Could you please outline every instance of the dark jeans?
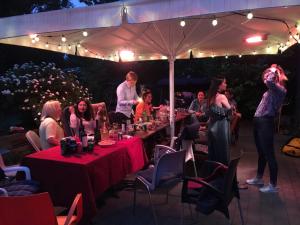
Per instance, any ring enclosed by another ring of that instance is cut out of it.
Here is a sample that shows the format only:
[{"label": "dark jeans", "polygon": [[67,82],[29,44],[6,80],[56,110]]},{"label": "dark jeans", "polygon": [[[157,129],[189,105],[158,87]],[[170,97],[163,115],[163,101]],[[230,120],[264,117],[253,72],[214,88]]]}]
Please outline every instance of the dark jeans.
[{"label": "dark jeans", "polygon": [[258,154],[258,160],[257,177],[262,179],[266,165],[268,162],[270,177],[270,182],[271,184],[276,186],[277,182],[278,167],[277,162],[275,157],[274,146],[274,117],[255,117],[254,120],[254,134],[255,142]]},{"label": "dark jeans", "polygon": [[115,122],[119,124],[126,123],[127,119],[128,120],[132,121],[130,122],[133,123],[133,119],[131,116],[130,118],[128,117],[124,114],[120,112],[116,112],[115,115]]}]

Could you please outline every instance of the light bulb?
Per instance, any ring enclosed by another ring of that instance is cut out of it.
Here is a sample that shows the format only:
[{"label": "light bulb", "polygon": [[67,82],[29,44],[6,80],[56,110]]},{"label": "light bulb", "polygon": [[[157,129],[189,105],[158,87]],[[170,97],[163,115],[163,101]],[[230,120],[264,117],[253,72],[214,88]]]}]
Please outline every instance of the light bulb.
[{"label": "light bulb", "polygon": [[251,20],[253,17],[253,13],[249,12],[247,15],[247,19]]},{"label": "light bulb", "polygon": [[88,32],[87,31],[83,31],[83,33],[82,33],[84,37],[88,36]]},{"label": "light bulb", "polygon": [[180,21],[180,26],[183,27],[186,25],[186,22],[183,20]]},{"label": "light bulb", "polygon": [[49,47],[48,41],[45,45],[46,48],[50,48]]},{"label": "light bulb", "polygon": [[216,18],[214,20],[213,18],[212,25],[215,26],[219,23],[218,22]]},{"label": "light bulb", "polygon": [[67,40],[65,36],[62,36],[61,39],[62,42],[66,42],[66,40]]}]

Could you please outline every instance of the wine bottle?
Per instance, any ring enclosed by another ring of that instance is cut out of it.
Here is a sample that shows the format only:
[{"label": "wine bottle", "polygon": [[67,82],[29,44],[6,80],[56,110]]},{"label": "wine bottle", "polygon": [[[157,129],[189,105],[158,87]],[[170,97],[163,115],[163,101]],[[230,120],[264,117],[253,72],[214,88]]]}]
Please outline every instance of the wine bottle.
[{"label": "wine bottle", "polygon": [[82,151],[87,151],[88,149],[88,142],[87,135],[84,128],[83,123],[81,117],[80,119],[79,133],[79,137],[82,144]]},{"label": "wine bottle", "polygon": [[101,133],[99,129],[99,120],[96,120],[96,125],[94,133],[94,141],[96,145],[100,140],[101,142]]}]

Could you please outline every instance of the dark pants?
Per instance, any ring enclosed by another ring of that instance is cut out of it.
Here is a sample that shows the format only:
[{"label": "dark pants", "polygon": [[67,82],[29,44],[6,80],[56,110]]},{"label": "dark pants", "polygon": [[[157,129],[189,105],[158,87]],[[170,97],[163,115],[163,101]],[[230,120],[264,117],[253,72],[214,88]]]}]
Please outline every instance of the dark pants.
[{"label": "dark pants", "polygon": [[262,179],[266,165],[268,162],[270,177],[270,182],[271,184],[276,186],[277,182],[278,167],[277,162],[275,157],[274,146],[274,117],[255,117],[254,120],[254,134],[255,142],[258,154],[258,160],[257,177]]},{"label": "dark pants", "polygon": [[126,123],[127,119],[128,120],[132,121],[130,122],[133,123],[133,119],[131,116],[130,118],[128,117],[124,114],[120,112],[116,112],[115,115],[115,122],[119,124]]}]

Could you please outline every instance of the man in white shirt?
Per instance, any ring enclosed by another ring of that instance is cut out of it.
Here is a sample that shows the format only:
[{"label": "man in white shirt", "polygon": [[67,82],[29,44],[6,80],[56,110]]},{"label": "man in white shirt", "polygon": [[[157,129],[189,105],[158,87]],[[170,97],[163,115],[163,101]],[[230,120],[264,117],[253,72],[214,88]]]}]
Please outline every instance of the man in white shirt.
[{"label": "man in white shirt", "polygon": [[126,74],[126,80],[120,84],[117,88],[117,101],[116,112],[118,120],[119,124],[120,123],[129,119],[132,119],[132,106],[138,103],[137,98],[138,100],[138,96],[136,90],[137,75],[135,72],[131,71]]}]

